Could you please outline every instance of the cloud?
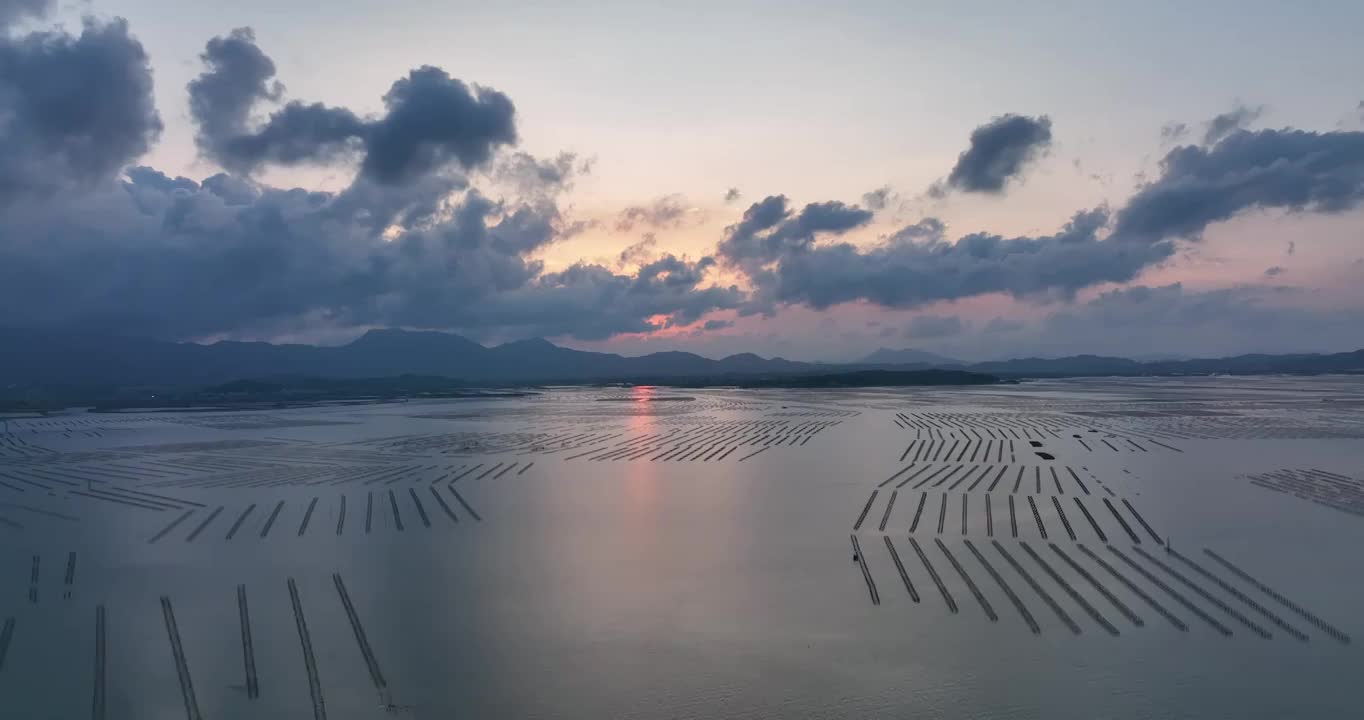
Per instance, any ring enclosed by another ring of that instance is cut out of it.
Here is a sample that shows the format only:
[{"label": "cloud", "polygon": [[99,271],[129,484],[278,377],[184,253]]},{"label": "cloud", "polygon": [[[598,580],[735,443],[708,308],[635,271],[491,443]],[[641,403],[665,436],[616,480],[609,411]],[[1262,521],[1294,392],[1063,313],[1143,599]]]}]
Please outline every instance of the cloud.
[{"label": "cloud", "polygon": [[[1172,242],[1137,243],[1099,237],[1110,216],[1104,208],[1080,212],[1054,235],[1006,237],[985,233],[972,233],[950,242],[940,234],[941,222],[925,219],[894,234],[878,245],[864,248],[845,242],[814,246],[808,243],[775,246],[770,252],[739,254],[756,294],[756,305],[779,303],[802,304],[818,309],[861,299],[884,307],[903,308],[991,293],[1004,293],[1017,297],[1067,297],[1080,289],[1104,282],[1126,282],[1149,265],[1165,260],[1175,251]],[[721,245],[721,256],[730,257],[725,244],[745,235],[737,228]],[[762,238],[754,244],[766,250],[772,245]]]},{"label": "cloud", "polygon": [[580,161],[576,153],[562,152],[551,158],[543,159],[521,150],[506,154],[497,161],[491,174],[494,179],[508,184],[518,191],[524,193],[548,191],[556,193],[570,189],[575,179],[590,172],[591,161]]},{"label": "cloud", "polygon": [[[956,164],[945,181],[948,188],[969,192],[996,194],[1002,193],[1007,182],[1020,176],[1029,164],[1049,147],[1052,139],[1051,120],[1046,116],[1033,117],[1007,114],[994,119],[972,131],[969,148],[961,153]],[[935,194],[940,194],[946,189],[939,187]]]},{"label": "cloud", "polygon": [[1180,122],[1174,122],[1163,125],[1160,132],[1162,144],[1173,144],[1182,140],[1187,134],[1189,130],[1187,124]]},{"label": "cloud", "polygon": [[638,225],[658,229],[677,227],[690,211],[680,195],[673,194],[657,198],[647,205],[630,206],[621,211],[616,220],[615,229],[619,232],[629,232]]},{"label": "cloud", "polygon": [[1283,266],[1271,266],[1264,271],[1264,276],[1268,278],[1276,277],[1287,271]]},{"label": "cloud", "polygon": [[703,331],[715,331],[729,328],[734,326],[734,322],[730,320],[711,319],[713,320],[706,320],[702,327]]},{"label": "cloud", "polygon": [[366,155],[362,167],[364,175],[386,184],[404,182],[456,160],[466,169],[483,165],[498,146],[515,143],[514,107],[508,96],[489,88],[469,86],[436,67],[422,66],[394,83],[383,99],[388,113],[370,126]]},{"label": "cloud", "polygon": [[1171,150],[1162,161],[1160,177],[1142,186],[1117,215],[1114,235],[1127,240],[1147,242],[1168,238],[1198,238],[1207,226],[1251,209],[1276,209],[1305,212],[1337,213],[1357,207],[1364,198],[1364,132],[1319,132],[1285,129],[1253,131],[1236,130],[1211,147],[1183,146]]},{"label": "cloud", "polygon": [[[704,282],[712,258],[691,262],[668,255],[626,275],[584,262],[554,274],[527,255],[559,238],[566,223],[553,204],[496,201],[471,190],[441,201],[431,213],[397,212],[401,224],[379,231],[352,212],[347,195],[272,188],[229,176],[216,176],[199,183],[139,167],[118,187],[25,205],[0,217],[0,325],[36,326],[176,338],[188,338],[264,329],[305,320],[322,327],[398,326],[596,338],[651,329],[650,317],[685,325],[712,310],[736,307],[743,295],[735,288],[719,288]],[[47,298],[41,307],[32,307],[32,297]]]},{"label": "cloud", "polygon": [[0,30],[24,19],[45,17],[53,4],[52,0],[0,0]]},{"label": "cloud", "polygon": [[1205,145],[1212,145],[1236,130],[1244,128],[1263,114],[1265,106],[1259,106],[1252,108],[1243,105],[1239,105],[1230,111],[1216,116],[1208,122],[1203,141]]},{"label": "cloud", "polygon": [[[100,22],[86,19],[78,36],[61,31],[35,32],[19,37],[0,36],[0,206],[27,199],[110,182],[125,164],[144,154],[161,133],[162,123],[153,103],[151,70],[143,46],[130,35],[126,21]],[[31,2],[5,6],[4,13],[16,18],[35,7]]]},{"label": "cloud", "polygon": [[[545,160],[499,148],[514,141],[511,101],[497,93],[467,86],[430,66],[413,71],[389,90],[384,116],[362,122],[360,170],[340,193],[271,187],[241,173],[221,173],[198,181],[128,164],[143,153],[160,130],[146,55],[122,22],[86,22],[79,36],[56,31],[0,38],[0,198],[9,203],[0,216],[0,324],[178,339],[271,334],[281,329],[398,326],[461,330],[479,335],[536,334],[594,338],[695,322],[709,311],[736,308],[744,294],[707,279],[715,260],[662,256],[627,274],[584,262],[550,274],[533,255],[581,226],[563,216],[554,198],[582,167],[568,154]],[[257,128],[250,125],[254,105],[280,97],[273,66],[247,30],[211,40],[204,54],[208,70],[190,85],[192,113],[198,116],[201,147],[244,166],[321,158],[336,134],[304,117],[311,106],[287,104]],[[510,190],[509,197],[491,197],[449,166],[489,168],[485,178]],[[313,120],[345,117],[321,106]]]},{"label": "cloud", "polygon": [[487,165],[496,148],[517,142],[513,104],[507,96],[493,89],[467,85],[439,68],[424,65],[394,82],[383,98],[386,112],[376,119],[362,119],[348,109],[291,100],[270,114],[258,127],[252,127],[252,113],[258,103],[281,101],[285,87],[275,78],[275,63],[258,47],[250,28],[237,28],[225,36],[211,38],[201,56],[206,71],[189,83],[191,115],[199,127],[196,139],[202,153],[234,173],[250,173],[267,164],[289,166],[307,163],[326,164],[358,156],[363,179],[381,185],[410,184],[430,173],[453,166],[466,170]]},{"label": "cloud", "polygon": [[958,335],[965,331],[966,325],[958,316],[920,315],[912,318],[906,328],[904,333],[907,337],[921,339],[933,339],[950,337]]},{"label": "cloud", "polygon": [[770,196],[748,208],[740,222],[727,228],[718,250],[721,257],[732,264],[754,268],[777,259],[791,252],[806,249],[812,245],[817,235],[839,235],[868,223],[874,215],[869,211],[836,201],[808,204],[797,214],[792,214],[786,195]]},{"label": "cloud", "polygon": [[730,187],[725,193],[723,198],[725,203],[728,204],[738,201],[743,195],[737,187]]},{"label": "cloud", "polygon": [[1016,297],[1070,297],[1078,290],[1100,284],[1129,282],[1146,268],[1170,259],[1178,241],[1197,242],[1208,225],[1254,210],[1336,213],[1359,207],[1364,198],[1364,132],[1283,130],[1234,131],[1212,146],[1183,146],[1172,149],[1162,161],[1159,176],[1143,185],[1111,219],[1105,207],[1077,213],[1056,235],[1008,237],[973,232],[948,243],[941,223],[930,218],[902,228],[877,245],[863,248],[846,242],[815,245],[813,233],[786,231],[793,222],[784,196],[774,196],[752,206],[720,242],[719,255],[744,271],[756,293],[748,311],[769,313],[776,304],[802,304],[819,310],[843,302],[864,301],[887,307],[903,308],[991,293],[1003,293]]},{"label": "cloud", "polygon": [[618,256],[619,263],[623,265],[632,264],[643,264],[653,259],[655,249],[657,245],[657,237],[652,233],[645,233],[641,240],[623,249]]},{"label": "cloud", "polygon": [[885,209],[892,200],[896,197],[892,189],[888,186],[884,186],[862,194],[862,203],[873,211],[877,211]]}]

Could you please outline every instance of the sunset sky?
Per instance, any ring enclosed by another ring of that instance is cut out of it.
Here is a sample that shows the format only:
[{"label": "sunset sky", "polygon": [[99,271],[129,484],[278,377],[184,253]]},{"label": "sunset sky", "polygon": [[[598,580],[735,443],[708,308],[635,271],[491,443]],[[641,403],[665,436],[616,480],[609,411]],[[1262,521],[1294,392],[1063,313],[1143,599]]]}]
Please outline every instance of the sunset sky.
[{"label": "sunset sky", "polygon": [[739,352],[817,360],[851,360],[882,346],[918,348],[969,359],[1084,353],[1155,357],[1364,348],[1364,43],[1364,4],[1356,2],[722,3],[464,3],[429,0],[194,3],[160,0],[79,3],[0,2],[0,324],[208,341],[225,338],[339,344],[375,326],[449,330],[489,343],[542,335],[564,345],[632,354],[681,348],[714,357]]}]

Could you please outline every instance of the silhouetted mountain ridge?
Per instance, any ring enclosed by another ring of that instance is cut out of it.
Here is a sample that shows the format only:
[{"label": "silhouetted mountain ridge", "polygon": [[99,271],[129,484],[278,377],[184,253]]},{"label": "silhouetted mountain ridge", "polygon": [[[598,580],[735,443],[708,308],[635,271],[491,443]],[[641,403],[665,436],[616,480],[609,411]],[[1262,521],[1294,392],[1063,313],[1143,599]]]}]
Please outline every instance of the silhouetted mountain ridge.
[{"label": "silhouetted mountain ridge", "polygon": [[678,350],[633,357],[565,348],[537,338],[488,347],[453,333],[373,330],[347,344],[335,347],[226,341],[209,344],[179,343],[117,336],[0,328],[0,385],[206,386],[235,380],[287,375],[335,378],[374,378],[407,375],[451,378],[473,384],[510,384],[540,382],[658,381],[702,378],[719,381],[729,377],[787,376],[875,370],[911,371],[935,368],[971,371],[1003,377],[1295,373],[1364,372],[1364,350],[1334,354],[1244,355],[1222,358],[1141,362],[1125,358],[1084,355],[1056,358],[1024,358],[968,364],[945,362],[818,364],[740,353],[717,360]]}]

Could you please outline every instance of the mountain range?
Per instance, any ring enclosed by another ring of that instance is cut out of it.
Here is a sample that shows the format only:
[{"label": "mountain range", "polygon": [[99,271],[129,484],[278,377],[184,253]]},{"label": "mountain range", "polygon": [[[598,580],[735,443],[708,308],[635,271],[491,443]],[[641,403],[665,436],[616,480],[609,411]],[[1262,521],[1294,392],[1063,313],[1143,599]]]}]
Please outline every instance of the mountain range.
[{"label": "mountain range", "polygon": [[203,386],[243,379],[289,376],[368,378],[416,375],[452,378],[474,385],[687,380],[693,385],[700,379],[722,383],[728,378],[772,377],[872,370],[955,369],[1011,378],[1116,375],[1170,375],[1287,373],[1300,374],[1364,371],[1364,350],[1332,354],[1244,355],[1223,358],[1142,362],[1130,359],[1088,355],[965,363],[919,351],[880,350],[853,364],[806,363],[745,353],[714,359],[676,350],[632,357],[560,347],[540,338],[488,347],[455,334],[387,329],[371,331],[341,347],[230,341],[202,344],[13,328],[0,330],[0,388],[24,386]]}]

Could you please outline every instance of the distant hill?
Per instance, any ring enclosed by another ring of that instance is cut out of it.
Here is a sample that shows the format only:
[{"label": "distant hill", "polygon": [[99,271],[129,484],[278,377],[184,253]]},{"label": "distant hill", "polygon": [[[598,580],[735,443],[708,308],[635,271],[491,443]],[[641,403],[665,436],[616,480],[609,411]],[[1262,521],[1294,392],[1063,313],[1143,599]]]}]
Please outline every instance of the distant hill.
[{"label": "distant hill", "polygon": [[946,367],[965,365],[962,361],[927,351],[912,349],[892,349],[883,347],[855,362],[860,365],[900,365],[905,364]]},{"label": "distant hill", "polygon": [[1125,358],[1082,355],[1058,358],[1025,358],[969,364],[915,350],[879,350],[856,364],[806,363],[745,353],[714,360],[686,352],[664,352],[632,357],[560,347],[540,338],[487,347],[453,333],[373,330],[346,345],[331,347],[256,342],[180,343],[117,336],[0,328],[0,398],[13,402],[33,397],[32,388],[67,388],[60,398],[85,397],[93,388],[200,388],[240,380],[286,376],[349,379],[409,376],[444,378],[468,385],[505,385],[539,383],[630,382],[732,384],[753,384],[760,380],[875,370],[910,371],[939,366],[1004,378],[1103,376],[1364,372],[1364,350],[1331,354],[1249,355],[1221,358],[1141,362]]},{"label": "distant hill", "polygon": [[182,343],[91,334],[75,335],[36,330],[0,328],[0,385],[137,386],[206,386],[244,379],[284,376],[310,376],[336,378],[375,378],[405,375],[454,378],[473,384],[612,381],[637,377],[668,378],[737,375],[796,374],[828,370],[825,366],[741,353],[717,360],[685,352],[661,352],[635,357],[563,348],[540,338],[487,347],[453,333],[373,330],[346,345],[331,347],[254,342]]}]

